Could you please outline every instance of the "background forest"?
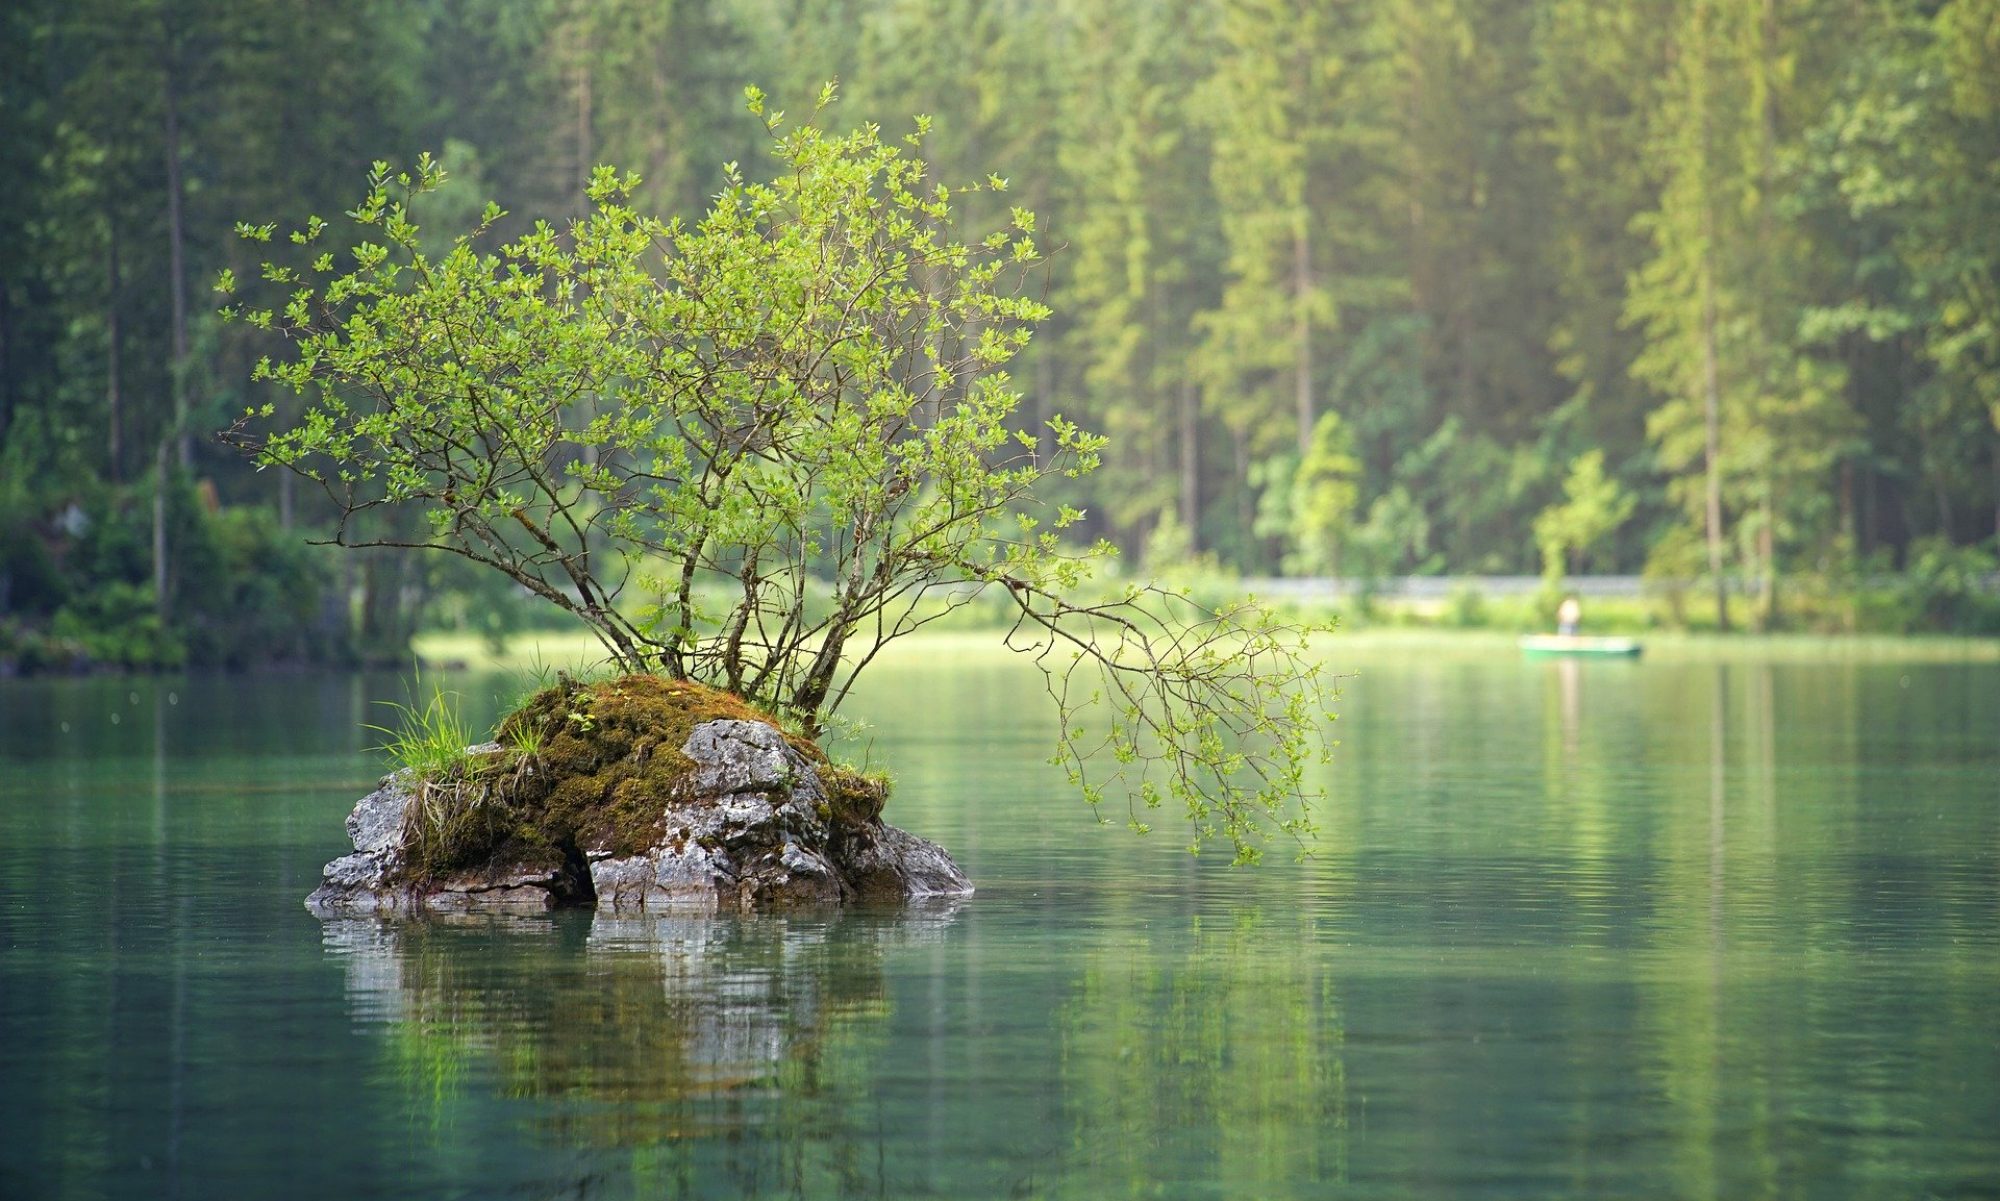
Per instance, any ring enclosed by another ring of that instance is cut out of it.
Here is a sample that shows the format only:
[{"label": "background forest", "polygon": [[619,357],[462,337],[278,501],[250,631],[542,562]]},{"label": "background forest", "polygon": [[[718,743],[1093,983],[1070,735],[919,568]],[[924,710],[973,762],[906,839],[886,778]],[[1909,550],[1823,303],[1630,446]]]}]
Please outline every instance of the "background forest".
[{"label": "background forest", "polygon": [[437,150],[455,178],[420,218],[463,227],[490,196],[521,220],[580,214],[590,168],[608,162],[643,174],[642,206],[693,214],[720,186],[722,163],[762,154],[762,126],[741,105],[745,83],[802,109],[824,79],[842,81],[835,122],[937,120],[926,148],[940,180],[1009,177],[1009,202],[1041,213],[1053,318],[1018,364],[1029,414],[1065,416],[1112,436],[1104,467],[1072,502],[1139,567],[1182,578],[1611,572],[1646,575],[1660,598],[1648,620],[1695,624],[1994,631],[2000,611],[1988,592],[2000,519],[2000,0],[1153,0],[12,0],[0,15],[0,665],[32,669],[88,661],[147,666],[398,657],[419,625],[503,631],[522,619],[515,598],[448,565],[308,548],[328,517],[287,473],[258,474],[213,435],[247,405],[284,400],[249,383],[255,332],[219,323],[209,283],[221,269],[255,273],[236,221],[296,223],[353,206],[371,162]]}]

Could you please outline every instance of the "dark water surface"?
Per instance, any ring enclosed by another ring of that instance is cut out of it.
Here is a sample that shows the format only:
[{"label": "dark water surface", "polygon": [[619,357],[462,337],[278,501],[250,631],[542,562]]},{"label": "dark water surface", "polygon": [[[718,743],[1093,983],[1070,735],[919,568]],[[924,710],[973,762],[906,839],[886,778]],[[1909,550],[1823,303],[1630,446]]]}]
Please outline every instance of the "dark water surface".
[{"label": "dark water surface", "polygon": [[[858,708],[875,726],[856,744],[899,777],[890,817],[954,849],[981,891],[955,907],[753,919],[601,918],[322,927],[299,906],[325,860],[342,850],[341,817],[377,771],[357,727],[404,690],[394,678],[333,677],[0,683],[0,1198],[76,1197],[1795,1198],[2000,1197],[2000,665],[1768,662],[1523,663],[1508,652],[1352,651],[1317,859],[1240,871],[1178,852],[1167,820],[1151,840],[1096,825],[1043,760],[1052,728],[1033,679],[999,657],[941,648],[883,664]],[[456,680],[484,717],[507,678]]]}]

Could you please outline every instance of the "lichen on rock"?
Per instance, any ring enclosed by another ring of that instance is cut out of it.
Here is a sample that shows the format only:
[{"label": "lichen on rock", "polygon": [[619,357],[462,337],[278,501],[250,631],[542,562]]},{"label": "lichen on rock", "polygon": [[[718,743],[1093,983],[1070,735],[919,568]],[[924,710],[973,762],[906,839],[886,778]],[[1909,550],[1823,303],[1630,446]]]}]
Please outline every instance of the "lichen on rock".
[{"label": "lichen on rock", "polygon": [[472,748],[447,778],[426,781],[398,772],[357,803],[346,824],[356,851],[331,862],[306,906],[322,916],[385,911],[538,910],[591,903],[603,909],[745,909],[968,894],[972,887],[946,851],[879,820],[888,789],[881,781],[830,763],[822,751],[736,697],[689,682],[633,674],[591,686],[564,681],[539,693],[501,724],[498,743]]}]

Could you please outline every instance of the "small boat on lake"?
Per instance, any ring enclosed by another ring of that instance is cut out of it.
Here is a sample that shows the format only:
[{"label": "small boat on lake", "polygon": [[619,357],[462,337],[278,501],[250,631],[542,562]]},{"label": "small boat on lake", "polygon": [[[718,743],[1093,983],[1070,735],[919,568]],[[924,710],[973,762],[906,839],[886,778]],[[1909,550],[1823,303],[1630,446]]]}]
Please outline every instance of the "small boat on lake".
[{"label": "small boat on lake", "polygon": [[1555,634],[1523,636],[1518,642],[1522,652],[1529,657],[1555,657],[1636,658],[1641,654],[1644,645],[1636,639],[1628,638]]}]

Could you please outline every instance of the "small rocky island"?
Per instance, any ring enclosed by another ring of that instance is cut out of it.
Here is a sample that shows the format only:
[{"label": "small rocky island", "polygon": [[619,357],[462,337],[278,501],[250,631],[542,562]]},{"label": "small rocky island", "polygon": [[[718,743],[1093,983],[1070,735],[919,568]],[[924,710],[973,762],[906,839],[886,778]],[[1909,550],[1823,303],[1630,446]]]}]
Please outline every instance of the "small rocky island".
[{"label": "small rocky island", "polygon": [[734,696],[687,681],[630,675],[592,685],[561,679],[504,720],[493,743],[470,747],[443,770],[395,772],[356,805],[345,823],[355,851],[331,862],[305,905],[319,917],[395,912],[540,911],[561,907],[670,911],[754,909],[970,894],[971,884],[943,848],[881,822],[886,782],[832,763],[820,749]]}]

